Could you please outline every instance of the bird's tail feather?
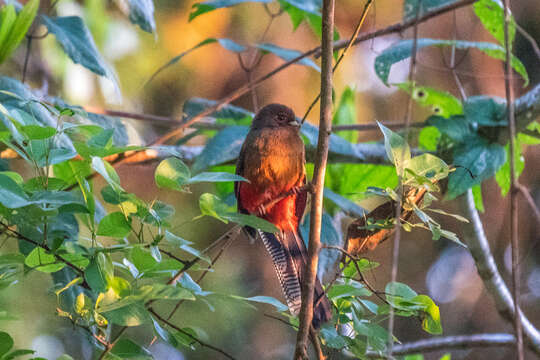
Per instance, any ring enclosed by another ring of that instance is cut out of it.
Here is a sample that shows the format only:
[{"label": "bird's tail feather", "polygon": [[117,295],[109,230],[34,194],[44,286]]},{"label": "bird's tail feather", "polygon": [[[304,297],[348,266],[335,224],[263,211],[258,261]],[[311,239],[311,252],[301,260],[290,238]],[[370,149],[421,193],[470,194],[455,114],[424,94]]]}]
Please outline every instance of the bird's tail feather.
[{"label": "bird's tail feather", "polygon": [[[295,231],[285,231],[281,233],[275,234],[258,231],[263,242],[272,259],[276,273],[284,294],[289,309],[292,314],[298,315],[301,305],[301,285],[304,278],[303,273],[305,265],[307,261],[307,251],[304,243],[299,233]],[[314,301],[313,326],[318,329],[321,324],[331,319],[332,314],[330,302],[325,294],[319,279],[316,279]]]}]

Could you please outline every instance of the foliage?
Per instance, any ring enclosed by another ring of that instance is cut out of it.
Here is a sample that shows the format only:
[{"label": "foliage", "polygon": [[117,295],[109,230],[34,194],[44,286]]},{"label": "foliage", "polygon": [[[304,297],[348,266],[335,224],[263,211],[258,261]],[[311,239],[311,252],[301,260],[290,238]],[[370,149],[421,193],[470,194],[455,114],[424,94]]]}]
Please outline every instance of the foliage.
[{"label": "foliage", "polygon": [[[25,162],[25,169],[16,168],[0,171],[0,235],[7,240],[17,240],[18,252],[0,254],[0,291],[16,286],[23,277],[43,273],[54,278],[53,292],[57,299],[56,314],[84,332],[97,353],[108,352],[106,359],[151,358],[146,342],[125,335],[115,341],[111,336],[112,328],[141,326],[175,348],[195,350],[204,345],[205,331],[188,324],[174,325],[160,317],[151,306],[157,301],[180,305],[186,301],[213,309],[224,298],[237,305],[267,304],[296,326],[297,320],[278,299],[264,296],[243,297],[204,288],[191,277],[196,271],[211,271],[215,261],[201,245],[184,238],[186,225],[171,226],[176,209],[161,199],[144,200],[141,193],[129,192],[114,167],[125,153],[163,150],[167,154],[156,167],[153,178],[158,188],[183,194],[198,194],[198,215],[192,219],[193,224],[208,216],[227,224],[247,226],[269,232],[278,231],[274,225],[259,217],[237,213],[232,194],[233,183],[247,180],[235,174],[233,166],[254,114],[237,106],[222,104],[208,117],[222,129],[194,132],[206,141],[200,152],[190,159],[180,149],[193,135],[185,135],[175,147],[149,147],[128,137],[131,130],[116,118],[92,113],[30,88],[11,77],[0,77],[0,150],[15,154]],[[341,261],[345,237],[337,220],[344,215],[359,218],[367,213],[361,200],[378,195],[385,201],[400,201],[404,210],[414,213],[419,222],[406,218],[398,222],[408,232],[418,227],[430,231],[434,241],[443,237],[463,245],[455,233],[444,229],[431,214],[447,215],[464,222],[466,218],[433,207],[441,182],[448,178],[445,200],[454,199],[472,187],[477,207],[482,207],[481,183],[495,177],[504,196],[509,190],[509,156],[516,158],[518,177],[523,169],[522,146],[538,144],[534,137],[519,133],[515,154],[509,154],[505,103],[499,99],[479,95],[460,100],[444,90],[409,82],[392,85],[410,95],[418,104],[433,110],[417,140],[424,153],[411,148],[407,139],[379,123],[385,144],[357,144],[358,134],[344,131],[330,136],[329,152],[330,162],[326,175],[325,208],[321,237],[326,247],[321,253],[319,277],[339,270],[337,278],[325,288],[334,308],[334,319],[320,330],[323,345],[364,358],[367,352],[386,354],[389,338],[395,338],[381,324],[392,309],[397,316],[418,318],[421,329],[430,334],[442,334],[442,323],[438,307],[432,299],[402,283],[388,283],[383,293],[371,289],[363,275],[380,264],[348,255]],[[39,0],[29,0],[23,8],[10,4],[0,8],[0,63],[9,59],[36,21],[45,26],[70,60],[117,84],[115,73],[103,58],[83,17],[38,14]],[[418,38],[418,50],[431,46],[476,49],[493,58],[504,59],[502,8],[497,0],[480,0],[474,4],[474,13],[498,43]],[[171,59],[151,76],[149,81],[190,53],[209,44],[217,44],[236,56],[252,50],[261,55],[272,54],[287,62],[301,55],[302,51],[264,42],[243,45],[231,39],[209,37]],[[320,1],[278,0],[275,5],[289,16],[295,29],[304,21],[319,36],[321,32]],[[412,56],[413,40],[397,41],[375,59],[375,74],[388,86],[391,66]],[[156,32],[153,0],[129,0],[129,20],[145,32]],[[357,116],[354,89],[347,87],[337,97],[333,125],[355,125]],[[203,21],[204,14],[246,3],[270,4],[269,0],[212,0],[194,3],[189,20]],[[454,1],[446,0],[406,1],[403,16],[405,21]],[[14,341],[8,332],[0,332],[0,360],[33,354],[34,350],[14,349]],[[218,104],[210,99],[193,98],[184,103],[185,121]],[[309,160],[313,159],[319,135],[318,128],[306,122],[300,127]],[[370,230],[395,227],[396,219],[367,221]],[[522,76],[525,87],[528,82],[527,71],[519,59],[512,54],[512,66]],[[370,151],[383,148],[387,159],[370,164]],[[403,196],[405,188],[423,192],[423,201]],[[321,71],[316,62],[306,56],[297,63]],[[309,219],[306,215],[299,231],[308,239]],[[510,40],[515,39],[515,21],[511,18]],[[93,178],[99,176],[106,185],[98,189]],[[530,123],[527,130],[538,132],[538,124]],[[0,320],[12,316],[1,311]]]}]

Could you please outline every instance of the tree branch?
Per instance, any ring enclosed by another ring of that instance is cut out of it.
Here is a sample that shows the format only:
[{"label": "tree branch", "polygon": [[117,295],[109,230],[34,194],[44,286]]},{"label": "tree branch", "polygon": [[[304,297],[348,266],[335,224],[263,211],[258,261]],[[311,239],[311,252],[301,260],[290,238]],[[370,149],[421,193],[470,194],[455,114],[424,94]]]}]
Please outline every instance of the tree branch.
[{"label": "tree branch", "polygon": [[[509,78],[512,74],[511,54],[512,50],[512,44],[509,35],[509,29],[511,18],[509,6],[509,0],[504,0],[504,34],[505,56],[505,65],[504,69],[505,79],[505,90],[507,106],[507,119],[509,131],[510,173],[511,184],[510,191],[510,198],[511,208],[510,213],[511,253],[512,285],[514,305],[514,312],[519,313],[520,295],[520,280],[518,224],[518,190],[517,185],[515,157],[514,155],[516,146],[515,142],[516,134],[516,127],[513,96],[513,88]],[[523,331],[521,325],[520,316],[514,316],[514,329],[516,336],[516,340],[517,360],[524,360],[523,339]]]},{"label": "tree branch", "polygon": [[324,180],[328,157],[329,139],[332,117],[332,65],[334,22],[334,0],[323,0],[322,21],[322,52],[321,75],[321,97],[320,118],[316,159],[314,168],[313,183],[313,192],[311,202],[309,241],[307,262],[304,273],[304,280],[302,286],[302,303],[299,318],[299,330],[297,336],[294,358],[298,360],[307,359],[307,342],[311,327],[313,312],[314,289],[317,271],[319,251],[321,246],[320,241],[322,217]]},{"label": "tree branch", "polygon": [[203,347],[213,350],[221,354],[227,358],[233,360],[235,360],[235,358],[223,350],[217,347],[207,343],[194,336],[188,332],[181,328],[175,325],[159,315],[154,309],[150,308],[147,310],[152,314],[159,320],[170,327],[188,337]]},{"label": "tree branch", "polygon": [[[404,355],[409,354],[422,353],[452,349],[468,349],[472,347],[490,347],[513,346],[515,343],[514,335],[502,333],[495,333],[493,334],[478,334],[459,336],[436,337],[403,344],[394,346],[392,355]],[[369,352],[365,355],[369,358],[379,359],[387,357],[374,352]]]},{"label": "tree branch", "polygon": [[[469,189],[465,196],[460,197],[460,202],[464,212],[467,213],[471,223],[464,225],[464,230],[467,240],[467,244],[470,252],[474,259],[478,273],[483,281],[486,288],[493,298],[497,308],[501,316],[508,321],[512,321],[516,313],[511,293],[501,277],[491,251],[478,213],[475,207],[472,191]],[[530,349],[540,355],[540,333],[535,327],[521,311],[518,311],[525,336],[528,338],[528,345]]]}]

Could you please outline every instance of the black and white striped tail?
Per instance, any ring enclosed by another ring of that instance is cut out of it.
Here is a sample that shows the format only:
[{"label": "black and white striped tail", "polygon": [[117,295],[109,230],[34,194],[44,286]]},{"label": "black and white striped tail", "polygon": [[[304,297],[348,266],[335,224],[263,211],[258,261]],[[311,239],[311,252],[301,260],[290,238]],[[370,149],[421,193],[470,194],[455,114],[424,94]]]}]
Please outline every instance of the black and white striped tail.
[{"label": "black and white striped tail", "polygon": [[288,306],[290,311],[294,315],[298,315],[301,305],[301,288],[299,272],[289,252],[278,239],[274,234],[268,233],[258,230],[261,239],[271,257],[274,267]]},{"label": "black and white striped tail", "polygon": [[[274,267],[285,297],[285,299],[290,311],[294,315],[298,315],[301,305],[301,285],[303,281],[303,271],[307,261],[307,251],[304,243],[301,237],[297,232],[291,231],[287,231],[276,234],[268,233],[258,230],[258,232],[264,244],[272,259]],[[319,280],[317,278],[315,287],[314,300],[315,306],[313,314],[313,326],[318,329],[321,324],[331,319],[332,315],[330,302],[326,296]]]}]

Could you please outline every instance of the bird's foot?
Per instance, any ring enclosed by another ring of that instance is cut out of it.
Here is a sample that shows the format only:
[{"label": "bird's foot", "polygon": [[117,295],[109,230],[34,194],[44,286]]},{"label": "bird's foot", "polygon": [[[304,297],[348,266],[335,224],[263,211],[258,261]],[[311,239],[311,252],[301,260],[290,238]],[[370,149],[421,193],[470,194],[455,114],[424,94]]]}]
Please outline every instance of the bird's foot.
[{"label": "bird's foot", "polygon": [[262,204],[257,207],[257,215],[260,216],[265,216],[267,213],[266,208],[264,204]]}]

